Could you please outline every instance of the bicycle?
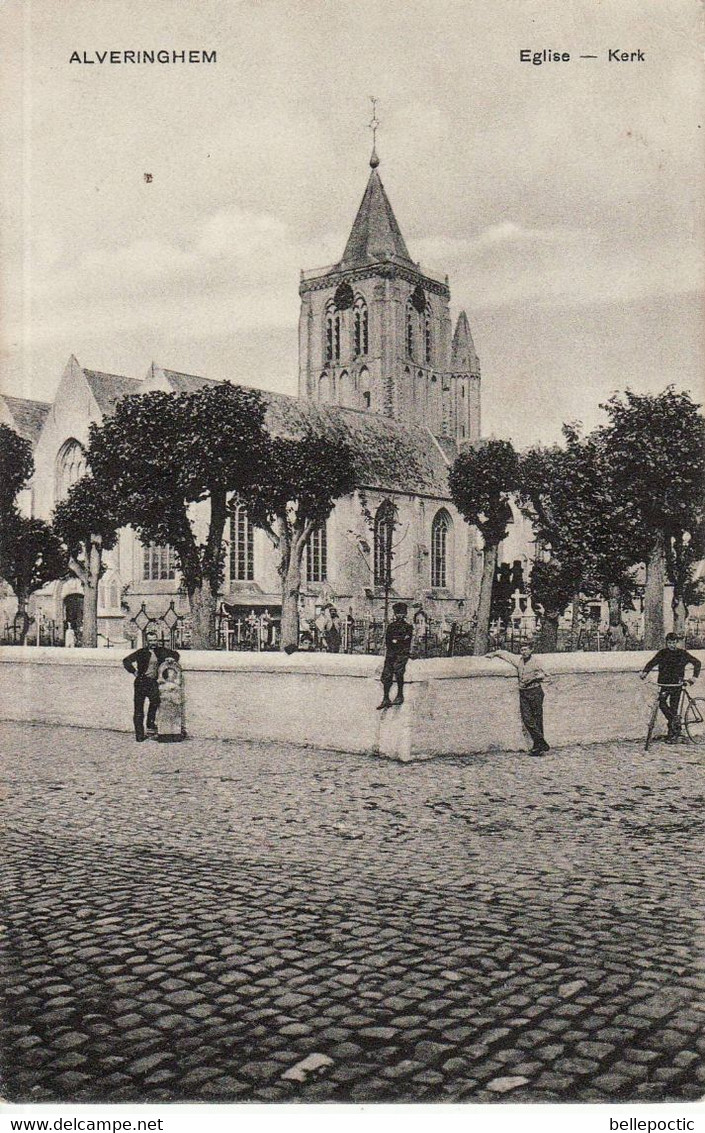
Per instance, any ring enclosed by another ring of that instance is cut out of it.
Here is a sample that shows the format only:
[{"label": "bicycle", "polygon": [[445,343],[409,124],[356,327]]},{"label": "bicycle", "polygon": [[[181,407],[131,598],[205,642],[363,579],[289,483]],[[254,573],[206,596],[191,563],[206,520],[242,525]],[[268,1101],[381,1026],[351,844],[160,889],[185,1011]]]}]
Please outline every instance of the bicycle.
[{"label": "bicycle", "polygon": [[692,697],[688,690],[688,682],[680,682],[676,684],[658,684],[659,694],[654,703],[648,726],[644,750],[648,751],[652,739],[661,702],[660,691],[666,689],[681,689],[681,694],[679,699],[674,722],[675,726],[674,731],[679,738],[684,730],[690,742],[697,744],[705,744],[705,697]]}]

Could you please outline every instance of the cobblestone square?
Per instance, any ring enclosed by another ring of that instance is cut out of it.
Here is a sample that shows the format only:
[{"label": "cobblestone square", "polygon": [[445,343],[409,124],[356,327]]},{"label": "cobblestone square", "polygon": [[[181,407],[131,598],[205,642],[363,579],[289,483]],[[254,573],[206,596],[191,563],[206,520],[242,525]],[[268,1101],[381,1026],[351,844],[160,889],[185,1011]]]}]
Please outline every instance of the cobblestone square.
[{"label": "cobblestone square", "polygon": [[4,1093],[11,1101],[628,1101],[694,1100],[703,1094],[701,1006],[703,924],[697,889],[702,860],[702,756],[696,748],[618,744],[557,750],[540,761],[518,752],[405,764],[316,750],[211,741],[140,745],[119,733],[5,724],[2,728],[4,854]]}]

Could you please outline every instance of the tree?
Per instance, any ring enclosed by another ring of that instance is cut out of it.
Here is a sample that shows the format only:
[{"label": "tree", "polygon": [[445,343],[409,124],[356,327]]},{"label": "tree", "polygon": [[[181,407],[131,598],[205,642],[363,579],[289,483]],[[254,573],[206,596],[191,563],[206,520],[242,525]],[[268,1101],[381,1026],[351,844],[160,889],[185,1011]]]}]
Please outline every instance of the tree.
[{"label": "tree", "polygon": [[224,530],[231,493],[244,494],[258,479],[271,441],[264,427],[266,404],[260,392],[222,382],[180,394],[155,391],[140,395],[129,395],[118,402],[114,414],[99,425],[91,425],[87,457],[91,470],[99,481],[112,484],[120,523],[135,527],[144,543],[170,544],[176,553],[192,616],[192,640],[195,648],[214,648],[217,601],[224,574]]},{"label": "tree", "polygon": [[305,425],[299,438],[274,438],[261,468],[258,483],[242,496],[254,524],[265,530],[279,552],[279,571],[282,581],[281,649],[298,644],[299,601],[303,552],[313,531],[327,521],[337,500],[353,491],[355,482],[352,452],[343,437],[321,431],[310,425]]},{"label": "tree", "polygon": [[34,473],[34,464],[30,442],[18,434],[8,425],[0,423],[0,525],[14,514],[16,496],[26,485]]},{"label": "tree", "polygon": [[113,492],[88,474],[71,486],[67,497],[56,506],[53,517],[54,528],[67,550],[69,568],[82,584],[84,597],[83,630],[83,646],[96,648],[97,644],[98,585],[103,569],[103,551],[111,549],[117,542],[119,523]]},{"label": "tree", "polygon": [[20,640],[24,643],[30,623],[27,608],[31,595],[49,582],[66,574],[67,564],[60,542],[51,529],[44,521],[20,515],[15,502],[18,494],[27,484],[34,472],[31,444],[7,425],[0,423],[0,575],[12,588],[16,596],[21,619]]},{"label": "tree", "polygon": [[[622,635],[621,603],[634,591],[630,570],[643,556],[643,540],[634,508],[622,506],[615,500],[607,452],[599,430],[583,438],[575,425],[564,425],[564,446],[536,447],[523,454],[520,463],[518,498],[524,514],[528,516],[539,540],[559,569],[538,572],[532,585],[532,592],[539,586],[545,594],[550,594],[551,615],[546,615],[545,602],[537,597],[550,624],[544,636],[544,647],[555,646],[558,618],[571,599],[577,604],[579,594],[602,595],[608,599],[612,632],[617,642]],[[574,593],[565,598],[562,609],[556,611],[555,603],[562,598],[571,579]]]},{"label": "tree", "polygon": [[533,601],[541,606],[543,611],[541,629],[541,652],[555,652],[557,647],[558,625],[560,617],[576,593],[578,581],[573,565],[564,566],[558,559],[552,558],[548,560],[538,560],[534,562],[531,572],[530,584]]},{"label": "tree", "polygon": [[48,524],[40,519],[31,519],[14,511],[0,523],[0,574],[11,586],[17,598],[18,612],[21,617],[20,642],[24,644],[29,626],[27,608],[31,595],[49,582],[62,577],[66,574],[68,565],[66,555],[60,540]]},{"label": "tree", "polygon": [[[611,491],[622,507],[636,514],[646,547],[645,648],[658,648],[663,640],[663,589],[666,576],[674,588],[674,625],[684,631],[686,600],[692,577],[693,558],[703,520],[703,483],[705,479],[705,423],[697,405],[687,392],[678,392],[670,386],[659,395],[636,394],[629,390],[613,397],[603,407],[609,415],[609,423],[602,432],[608,462]],[[687,551],[692,542],[694,551]]]},{"label": "tree", "polygon": [[483,567],[473,655],[482,655],[487,651],[488,645],[492,587],[496,571],[498,545],[507,536],[507,526],[512,517],[509,500],[517,485],[519,466],[518,457],[510,441],[490,440],[480,447],[459,454],[449,474],[449,484],[452,499],[467,522],[477,527],[484,541]]}]

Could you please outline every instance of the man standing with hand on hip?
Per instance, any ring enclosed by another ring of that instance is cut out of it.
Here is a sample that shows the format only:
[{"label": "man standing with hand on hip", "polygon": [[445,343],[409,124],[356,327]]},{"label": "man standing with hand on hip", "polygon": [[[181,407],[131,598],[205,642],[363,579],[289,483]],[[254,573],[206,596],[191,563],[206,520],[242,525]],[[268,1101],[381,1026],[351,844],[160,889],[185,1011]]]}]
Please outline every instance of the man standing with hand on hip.
[{"label": "man standing with hand on hip", "polygon": [[510,664],[516,669],[519,680],[519,696],[521,720],[531,738],[533,746],[529,754],[533,756],[541,756],[551,749],[545,739],[543,729],[543,702],[544,698],[543,683],[551,680],[533,656],[531,645],[522,645],[519,656],[500,649],[487,653],[486,657],[496,657]]},{"label": "man standing with hand on hip", "polygon": [[146,727],[148,735],[156,735],[156,715],[159,702],[158,670],[161,663],[168,658],[179,661],[179,653],[172,649],[157,645],[157,633],[153,630],[147,630],[145,647],[134,651],[122,661],[127,672],[135,676],[134,689],[134,721],[135,737],[138,743],[145,740],[144,705],[148,704]]}]

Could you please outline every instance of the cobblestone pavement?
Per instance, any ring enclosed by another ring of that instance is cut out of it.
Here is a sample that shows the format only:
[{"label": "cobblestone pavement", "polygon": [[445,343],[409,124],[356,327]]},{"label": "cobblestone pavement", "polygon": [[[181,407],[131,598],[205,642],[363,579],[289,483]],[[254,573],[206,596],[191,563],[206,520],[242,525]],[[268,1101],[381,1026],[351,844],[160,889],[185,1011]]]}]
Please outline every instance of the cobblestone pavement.
[{"label": "cobblestone pavement", "polygon": [[5,1090],[11,1100],[400,1101],[694,1100],[704,1092],[698,1010],[703,931],[695,894],[702,840],[702,755],[694,748],[622,744],[560,750],[539,761],[518,752],[403,765],[353,755],[214,741],[137,745],[125,734],[4,724],[2,742],[5,784]]}]

